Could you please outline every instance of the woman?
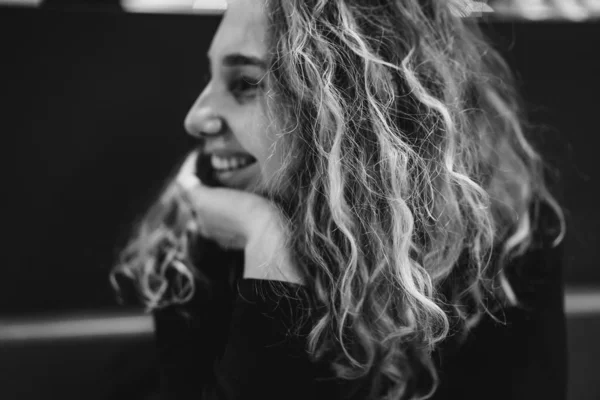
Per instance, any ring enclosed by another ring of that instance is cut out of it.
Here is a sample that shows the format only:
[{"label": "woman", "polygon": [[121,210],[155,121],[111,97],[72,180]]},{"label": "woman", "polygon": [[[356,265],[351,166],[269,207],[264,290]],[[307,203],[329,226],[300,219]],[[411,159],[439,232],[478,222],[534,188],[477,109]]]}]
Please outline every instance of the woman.
[{"label": "woman", "polygon": [[[208,53],[212,77],[185,119],[185,128],[200,143],[140,224],[113,276],[129,276],[155,319],[162,393],[167,398],[244,399],[531,399],[561,399],[565,397],[565,326],[562,298],[560,243],[565,231],[563,212],[544,184],[544,162],[525,137],[522,110],[507,66],[474,26],[457,16],[448,2],[429,0],[231,0]],[[203,182],[191,178],[190,167]]]}]

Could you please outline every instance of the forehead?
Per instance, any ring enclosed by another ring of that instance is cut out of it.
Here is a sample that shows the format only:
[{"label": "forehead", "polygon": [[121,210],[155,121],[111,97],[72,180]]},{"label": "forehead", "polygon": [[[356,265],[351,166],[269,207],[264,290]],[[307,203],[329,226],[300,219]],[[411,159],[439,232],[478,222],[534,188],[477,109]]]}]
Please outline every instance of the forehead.
[{"label": "forehead", "polygon": [[266,0],[229,0],[227,10],[219,27],[214,37],[209,50],[209,55],[214,59],[219,58],[228,53],[243,52],[241,53],[263,57],[267,50],[266,45],[267,19],[265,10],[266,4]]}]

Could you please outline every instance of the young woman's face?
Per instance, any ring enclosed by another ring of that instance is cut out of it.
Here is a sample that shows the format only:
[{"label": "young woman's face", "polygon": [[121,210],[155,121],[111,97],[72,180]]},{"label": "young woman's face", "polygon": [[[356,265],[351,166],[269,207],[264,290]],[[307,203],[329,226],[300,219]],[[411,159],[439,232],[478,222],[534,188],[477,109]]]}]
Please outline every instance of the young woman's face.
[{"label": "young woman's face", "polygon": [[[228,8],[208,51],[211,79],[191,108],[185,120],[185,128],[190,135],[204,137],[202,154],[221,155],[214,163],[217,179],[226,186],[250,191],[271,175],[271,171],[279,165],[276,154],[269,158],[275,140],[273,134],[269,131],[269,124],[261,102],[268,91],[266,75],[266,45],[267,25],[264,0],[229,0]],[[248,166],[236,167],[230,161],[234,154],[250,156],[257,161]],[[218,172],[224,168],[236,168],[229,172]]]}]

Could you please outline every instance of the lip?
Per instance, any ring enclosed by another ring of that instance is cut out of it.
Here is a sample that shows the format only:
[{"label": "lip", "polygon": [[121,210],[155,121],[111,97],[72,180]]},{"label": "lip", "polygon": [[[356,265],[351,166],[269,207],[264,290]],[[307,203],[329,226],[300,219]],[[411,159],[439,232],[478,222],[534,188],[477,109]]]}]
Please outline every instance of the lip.
[{"label": "lip", "polygon": [[196,161],[195,175],[199,178],[202,183],[210,187],[224,187],[243,188],[250,182],[255,179],[255,175],[261,173],[254,168],[259,168],[257,160],[243,168],[227,172],[218,172],[212,167],[211,158],[211,154],[200,153]]},{"label": "lip", "polygon": [[228,186],[233,186],[238,185],[250,179],[253,175],[255,171],[254,170],[259,165],[256,161],[242,168],[230,171],[224,171],[222,172],[212,169],[215,179],[221,183]]},{"label": "lip", "polygon": [[[246,186],[250,181],[254,180],[255,176],[258,172],[252,168],[258,168],[258,162],[255,157],[248,153],[243,151],[228,149],[199,149],[196,163],[195,174],[204,185],[211,187],[226,187],[241,188]],[[251,157],[254,161],[245,167],[237,170],[225,172],[219,172],[213,168],[211,160],[213,154],[219,157],[225,158],[232,157]]]},{"label": "lip", "polygon": [[222,158],[235,157],[251,157],[255,159],[253,156],[248,153],[243,152],[239,151],[223,150],[213,150],[215,151],[206,152],[202,154],[206,157],[209,157],[213,155],[215,155]]}]

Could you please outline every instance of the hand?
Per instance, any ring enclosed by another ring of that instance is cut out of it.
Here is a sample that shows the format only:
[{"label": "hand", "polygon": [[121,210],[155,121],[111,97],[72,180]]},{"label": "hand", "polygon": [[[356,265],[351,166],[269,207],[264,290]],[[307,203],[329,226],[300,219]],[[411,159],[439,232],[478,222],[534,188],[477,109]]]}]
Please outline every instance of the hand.
[{"label": "hand", "polygon": [[197,214],[198,220],[194,222],[199,233],[204,237],[214,240],[223,248],[245,250],[244,278],[276,280],[301,283],[299,276],[293,265],[285,244],[287,230],[277,207],[267,199],[256,194],[228,188],[214,188],[203,185],[193,172],[196,154],[192,154],[184,163],[177,178],[177,182],[184,188]]}]

